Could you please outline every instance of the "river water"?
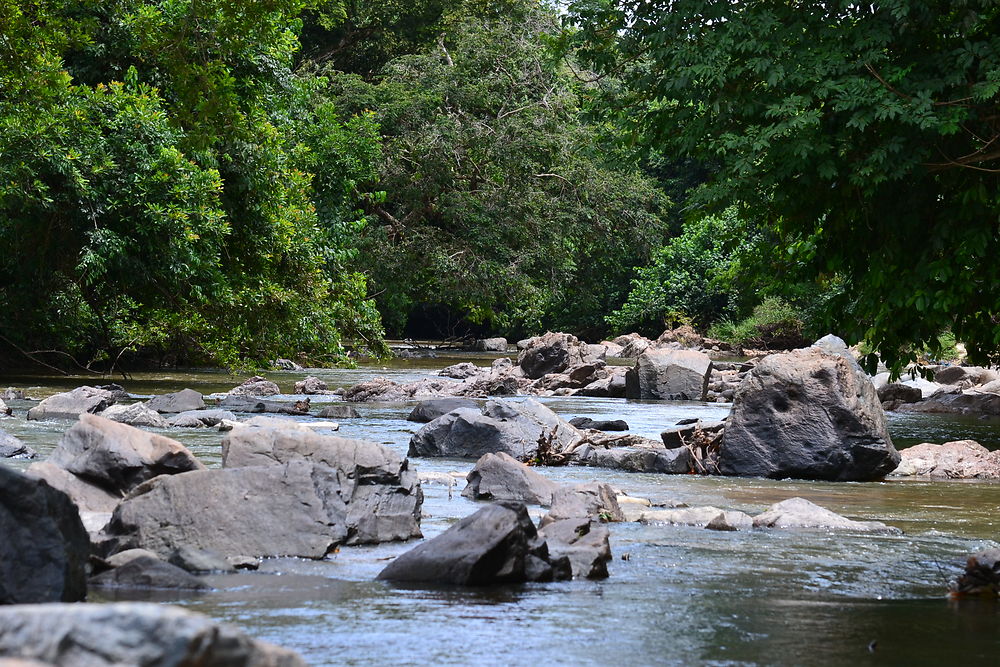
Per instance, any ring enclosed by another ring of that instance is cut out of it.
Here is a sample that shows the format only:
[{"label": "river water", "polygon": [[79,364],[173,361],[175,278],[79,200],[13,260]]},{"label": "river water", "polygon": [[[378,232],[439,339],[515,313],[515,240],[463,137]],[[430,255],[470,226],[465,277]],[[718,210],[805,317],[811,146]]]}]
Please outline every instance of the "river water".
[{"label": "river water", "polygon": [[[208,577],[216,591],[198,595],[124,594],[114,598],[166,600],[240,626],[255,637],[295,649],[312,665],[421,664],[471,665],[838,664],[868,665],[997,664],[1000,660],[1000,605],[991,602],[947,600],[944,589],[971,551],[1000,546],[1000,484],[995,482],[894,480],[880,483],[834,483],[634,474],[599,469],[566,467],[539,470],[557,482],[606,481],[622,491],[657,502],[705,505],[756,513],[781,500],[798,495],[854,519],[884,521],[905,531],[902,537],[773,530],[718,532],[693,527],[611,523],[614,558],[608,579],[481,589],[402,587],[373,580],[387,561],[415,543],[343,548],[326,560],[271,559],[256,572]],[[717,420],[728,413],[729,405],[572,397],[540,399],[565,419],[578,415],[626,419],[634,433],[656,438],[662,429],[690,416]],[[996,422],[917,415],[888,415],[896,446],[972,438],[992,449],[1000,448],[1000,428]],[[361,419],[342,420],[339,435],[376,440],[405,455],[410,436],[420,425],[404,421],[411,404],[360,404]],[[219,371],[138,374],[121,384],[136,396],[191,388],[206,394],[228,390],[240,380]],[[431,538],[479,507],[460,495],[463,485],[425,484],[423,534]],[[393,362],[393,366],[310,371],[336,388],[381,375],[405,382],[459,360],[485,361],[463,357]],[[47,455],[68,422],[24,422],[24,410],[34,403],[11,401],[17,418],[0,421],[0,426]],[[209,466],[219,466],[222,434],[213,430],[175,429],[163,432],[187,445]],[[35,398],[96,381],[92,378],[7,377],[0,384],[29,388]],[[443,459],[411,459],[419,471],[466,474],[473,462]],[[286,392],[306,373],[266,373]],[[337,397],[313,397],[313,406]]]}]

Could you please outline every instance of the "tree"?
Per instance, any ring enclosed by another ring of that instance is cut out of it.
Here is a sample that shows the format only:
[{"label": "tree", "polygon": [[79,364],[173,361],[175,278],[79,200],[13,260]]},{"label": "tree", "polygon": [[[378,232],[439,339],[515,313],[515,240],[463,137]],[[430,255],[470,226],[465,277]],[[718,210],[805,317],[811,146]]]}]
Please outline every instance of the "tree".
[{"label": "tree", "polygon": [[596,71],[621,77],[626,92],[610,101],[610,108],[649,145],[719,167],[702,193],[706,205],[739,205],[743,215],[776,232],[779,243],[770,268],[791,283],[802,276],[819,282],[836,278],[844,288],[825,311],[830,323],[852,339],[866,338],[881,357],[899,370],[921,345],[936,346],[938,334],[947,327],[966,343],[971,361],[1000,362],[1000,265],[995,261],[1000,244],[1000,6],[989,0],[950,2],[891,0],[873,3],[701,0],[637,1],[580,0],[570,10],[584,58]]}]

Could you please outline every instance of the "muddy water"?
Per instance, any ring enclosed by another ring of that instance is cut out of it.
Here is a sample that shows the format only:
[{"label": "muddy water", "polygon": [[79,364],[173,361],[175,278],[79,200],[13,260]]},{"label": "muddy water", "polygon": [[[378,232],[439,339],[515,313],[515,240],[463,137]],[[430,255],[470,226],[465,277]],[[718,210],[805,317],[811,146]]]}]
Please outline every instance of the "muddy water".
[{"label": "muddy water", "polygon": [[[555,664],[578,665],[717,664],[995,664],[1000,650],[1000,614],[995,604],[949,602],[942,593],[970,551],[997,546],[1000,538],[1000,484],[989,482],[944,482],[826,483],[632,474],[585,468],[542,469],[557,482],[606,481],[636,497],[756,512],[781,499],[800,495],[851,518],[881,520],[905,530],[901,537],[786,531],[717,532],[688,527],[613,523],[611,578],[601,582],[579,581],[481,590],[399,587],[372,580],[388,560],[412,545],[345,548],[324,561],[269,559],[258,572],[210,578],[217,591],[197,596],[144,596],[168,600],[245,628],[254,636],[299,650],[311,664]],[[613,399],[562,398],[542,400],[566,419],[578,415],[625,419],[635,432],[651,437],[683,417],[724,417],[728,405],[628,401]],[[899,445],[973,437],[992,449],[1000,446],[1000,428],[994,423],[910,415],[890,415],[891,430]],[[376,440],[403,453],[417,425],[404,421],[410,405],[358,405],[362,419],[342,421],[341,435]],[[122,384],[134,394],[155,394],[190,386],[206,394],[231,388],[238,380],[222,373],[200,372],[136,376]],[[460,496],[461,487],[426,483],[423,530],[429,538],[478,508]],[[456,360],[442,358],[388,367],[316,372],[334,387],[381,375],[401,380],[415,379]],[[0,425],[47,454],[67,422],[23,422],[23,411],[33,403],[11,402],[18,416]],[[188,445],[210,466],[218,465],[221,435],[213,430],[173,430],[168,433]],[[39,397],[94,380],[41,377],[0,379],[0,384],[35,387],[31,393]],[[440,459],[413,459],[419,471],[467,473],[472,462]],[[286,392],[304,373],[270,373]]]}]

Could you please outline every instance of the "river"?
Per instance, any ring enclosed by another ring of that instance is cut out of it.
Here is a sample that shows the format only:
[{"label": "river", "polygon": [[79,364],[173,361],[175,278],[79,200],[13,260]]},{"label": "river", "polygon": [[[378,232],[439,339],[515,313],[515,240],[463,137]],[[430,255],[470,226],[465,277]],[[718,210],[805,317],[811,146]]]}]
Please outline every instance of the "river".
[{"label": "river", "polygon": [[[611,524],[613,560],[608,580],[567,582],[484,589],[403,587],[373,580],[387,560],[414,543],[344,548],[326,560],[270,559],[256,572],[208,577],[216,591],[198,595],[124,594],[114,598],[165,600],[242,627],[255,637],[295,649],[312,665],[413,664],[549,665],[758,664],[831,665],[997,664],[1000,647],[1000,605],[991,602],[947,600],[944,589],[971,551],[1000,545],[1000,482],[895,480],[879,483],[833,483],[636,474],[590,468],[565,467],[539,470],[558,482],[605,481],[635,497],[758,513],[774,502],[798,495],[854,519],[884,521],[905,531],[901,537],[782,530],[725,532],[678,526]],[[684,417],[721,418],[729,405],[572,397],[540,399],[567,420],[576,415],[627,420],[633,432],[653,438]],[[917,415],[889,414],[890,429],[897,446],[971,438],[992,449],[1000,448],[1000,428],[996,422]],[[410,436],[420,425],[405,421],[411,404],[359,404],[362,419],[342,420],[339,435],[376,440],[405,455]],[[229,389],[240,380],[219,371],[139,373],[121,384],[136,396],[191,388],[208,394]],[[466,357],[395,361],[391,366],[309,371],[336,388],[381,375],[405,382],[457,361],[483,359]],[[425,483],[423,533],[431,538],[479,506],[460,495],[463,484]],[[24,422],[28,402],[10,401],[18,418],[0,421],[0,426],[47,455],[68,422]],[[222,434],[213,430],[175,429],[162,432],[188,445],[208,466],[219,466]],[[36,398],[96,381],[85,377],[7,376],[1,383],[26,388]],[[442,459],[411,459],[418,471],[467,473],[473,462]],[[304,372],[267,372],[286,392]],[[313,397],[314,406],[337,397]]]}]

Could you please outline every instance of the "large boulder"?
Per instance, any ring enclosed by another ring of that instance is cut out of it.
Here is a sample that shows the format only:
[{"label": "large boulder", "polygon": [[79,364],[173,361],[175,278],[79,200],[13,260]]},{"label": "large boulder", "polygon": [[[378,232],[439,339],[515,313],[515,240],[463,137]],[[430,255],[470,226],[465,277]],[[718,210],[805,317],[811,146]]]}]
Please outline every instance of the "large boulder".
[{"label": "large boulder", "polygon": [[905,384],[898,382],[889,383],[877,388],[877,392],[879,399],[883,404],[885,408],[888,403],[892,408],[905,403],[914,403],[920,401],[923,396],[921,389],[915,386]]},{"label": "large boulder", "polygon": [[315,376],[309,376],[304,379],[294,384],[294,393],[299,394],[305,394],[312,395],[329,393],[327,383]]},{"label": "large boulder", "polygon": [[854,360],[846,356],[828,353],[818,348],[808,348],[765,357],[745,378],[738,389],[722,438],[719,456],[719,472],[729,475],[845,481],[863,481],[883,478],[896,467],[900,459],[887,431],[885,415],[874,386]]},{"label": "large boulder", "polygon": [[0,458],[34,459],[37,455],[37,452],[16,437],[0,429]]},{"label": "large boulder", "polygon": [[576,444],[581,436],[580,431],[560,418],[553,412],[532,398],[521,402],[489,400],[482,409],[461,408],[448,413],[428,423],[412,436],[409,446],[409,456],[434,456],[477,459],[484,454],[502,452],[521,459],[536,456],[540,438],[551,439],[551,448],[556,451],[562,451]]},{"label": "large boulder", "polygon": [[167,437],[145,431],[95,415],[83,414],[78,422],[65,432],[47,461],[88,481],[99,485],[112,492],[125,493],[143,482],[159,475],[170,475],[205,468],[184,445]]},{"label": "large boulder", "polygon": [[553,373],[559,373],[573,366],[579,365],[592,359],[586,345],[582,344],[576,337],[565,333],[549,332],[541,336],[532,339],[528,346],[519,353],[518,360],[518,365],[526,377],[534,380]]},{"label": "large boulder", "polygon": [[100,412],[115,402],[112,393],[106,390],[88,386],[81,386],[69,392],[59,393],[42,400],[38,405],[28,410],[27,420],[64,419],[77,419],[81,414]]},{"label": "large boulder", "polygon": [[[86,568],[90,553],[90,539],[81,521],[77,508],[67,495],[51,487],[46,483],[0,465],[0,551],[0,604],[19,604],[41,602],[73,602],[83,600],[86,595]],[[6,623],[0,620],[0,638],[5,630]]]},{"label": "large boulder", "polygon": [[199,410],[205,408],[205,403],[202,394],[194,390],[185,388],[181,391],[155,396],[146,403],[147,407],[160,413],[180,413],[192,410]]},{"label": "large boulder", "polygon": [[499,337],[476,340],[473,345],[473,349],[477,351],[492,352],[506,352],[508,348],[508,342],[505,338]]},{"label": "large boulder", "polygon": [[922,476],[938,478],[966,479],[970,478],[987,479],[1000,479],[1000,450],[991,452],[977,442],[970,440],[946,442],[941,445],[926,443],[900,450],[901,460],[899,466],[892,472],[892,476]]},{"label": "large boulder", "polygon": [[775,504],[762,513],[753,518],[753,526],[757,528],[806,529],[838,530],[891,534],[901,534],[900,530],[877,521],[854,521],[828,510],[800,497],[793,497]]},{"label": "large boulder", "polygon": [[277,384],[268,380],[261,376],[253,376],[228,392],[232,396],[243,396],[264,397],[279,394],[280,390]]},{"label": "large boulder", "polygon": [[0,609],[0,656],[38,661],[45,664],[90,667],[119,667],[123,665],[197,665],[201,667],[232,667],[236,665],[251,667],[305,667],[305,662],[294,652],[253,639],[237,628],[220,624],[205,616],[176,607],[151,603],[118,603],[114,604],[65,604],[25,605]]},{"label": "large boulder", "polygon": [[136,427],[165,428],[169,426],[168,422],[158,411],[151,409],[145,404],[140,402],[128,405],[124,404],[116,404],[109,407],[100,413],[100,416],[110,420]]},{"label": "large boulder", "polygon": [[483,508],[458,522],[440,535],[399,556],[378,574],[378,578],[383,580],[440,584],[483,585],[518,583],[529,581],[549,581],[571,577],[570,564],[564,559],[554,562],[550,558],[546,543],[538,535],[524,505],[517,503],[500,503]]},{"label": "large boulder", "polygon": [[478,403],[472,399],[457,397],[447,397],[421,401],[412,410],[407,417],[407,420],[419,423],[428,423],[454,410],[461,408],[467,408],[478,409]]},{"label": "large boulder", "polygon": [[472,499],[509,500],[546,506],[551,504],[553,494],[560,486],[507,454],[500,452],[483,454],[467,477],[467,485],[461,495]]},{"label": "large boulder", "polygon": [[45,461],[31,464],[26,472],[29,476],[46,481],[50,486],[63,492],[75,503],[81,512],[111,513],[124,496],[123,492],[117,491],[112,492],[97,484],[89,482],[57,465],[50,462]]},{"label": "large boulder", "polygon": [[230,468],[261,466],[277,466],[294,461],[307,461],[334,469],[340,478],[340,488],[335,490],[346,507],[345,525],[348,532],[345,541],[349,544],[372,543],[408,539],[421,536],[419,524],[423,495],[415,472],[409,469],[408,461],[383,445],[369,441],[322,435],[302,430],[270,427],[256,428],[241,427],[233,430],[223,439],[223,467]]},{"label": "large boulder", "polygon": [[706,399],[712,368],[712,362],[708,355],[695,350],[650,350],[639,355],[636,364],[626,376],[626,397],[636,399],[683,400],[702,401]]},{"label": "large boulder", "polygon": [[541,521],[541,528],[553,522],[565,519],[584,518],[591,518],[604,522],[617,522],[624,521],[625,517],[617,500],[616,493],[609,484],[595,482],[590,482],[568,487],[559,487],[553,495],[551,508]]},{"label": "large boulder", "polygon": [[539,535],[546,541],[551,559],[568,558],[574,577],[596,579],[608,577],[607,563],[612,560],[610,545],[610,532],[607,527],[587,517],[577,517],[553,522],[539,530]]}]

